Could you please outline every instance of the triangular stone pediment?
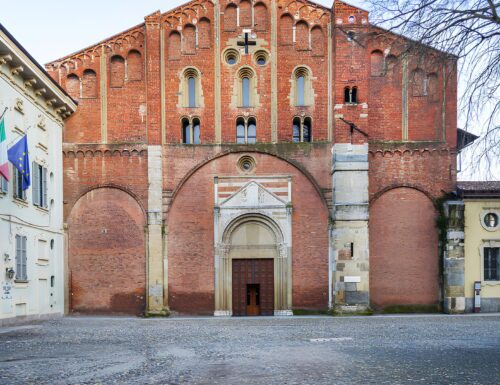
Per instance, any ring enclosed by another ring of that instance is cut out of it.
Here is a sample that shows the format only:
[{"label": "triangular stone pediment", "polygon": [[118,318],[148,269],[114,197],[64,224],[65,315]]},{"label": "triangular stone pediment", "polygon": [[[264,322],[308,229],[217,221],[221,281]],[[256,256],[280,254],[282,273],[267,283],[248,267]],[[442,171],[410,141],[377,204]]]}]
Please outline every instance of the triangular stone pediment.
[{"label": "triangular stone pediment", "polygon": [[270,191],[255,181],[251,181],[230,197],[225,200],[220,206],[223,207],[258,207],[281,206],[286,206],[286,203]]}]

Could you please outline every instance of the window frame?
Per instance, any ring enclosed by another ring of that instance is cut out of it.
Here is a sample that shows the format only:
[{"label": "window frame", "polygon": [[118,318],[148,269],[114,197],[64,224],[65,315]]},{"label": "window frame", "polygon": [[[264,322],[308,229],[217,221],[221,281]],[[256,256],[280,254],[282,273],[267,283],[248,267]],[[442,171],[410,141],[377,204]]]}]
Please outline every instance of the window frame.
[{"label": "window frame", "polygon": [[26,190],[22,190],[22,175],[16,167],[13,167],[13,198],[17,200],[19,200],[25,202],[27,201],[27,195]]},{"label": "window frame", "polygon": [[48,185],[47,181],[48,169],[42,165],[34,161],[32,164],[32,199],[33,205],[46,210],[48,209]]},{"label": "window frame", "polygon": [[27,237],[24,235],[16,234],[15,239],[15,264],[16,268],[15,271],[15,279],[14,277],[15,282],[28,282],[27,265]]},{"label": "window frame", "polygon": [[[182,139],[182,143],[186,145],[197,145],[201,144],[201,122],[200,118],[196,116],[197,117],[182,117],[181,120]],[[189,136],[187,140],[186,129]],[[196,127],[198,127],[198,133],[196,133]]]},{"label": "window frame", "polygon": [[0,175],[0,195],[7,195],[9,190],[9,181],[7,181],[4,177]]},{"label": "window frame", "polygon": [[[309,116],[302,116],[304,117],[295,116],[292,122],[292,142],[295,143],[310,143],[313,141],[312,132],[312,118]],[[304,132],[304,128],[306,125],[306,121],[310,122],[309,123],[309,137],[308,135],[309,140],[303,140],[305,139]],[[295,136],[294,130],[296,126],[298,127],[299,131],[299,136]],[[295,139],[298,138],[298,140]]]},{"label": "window frame", "polygon": [[[246,145],[257,144],[257,124],[255,116],[251,116],[247,118],[239,117],[236,120],[236,144]],[[249,136],[249,128],[252,124],[255,128],[255,136]],[[243,132],[244,136],[239,135],[238,130],[239,125],[243,127]]]},{"label": "window frame", "polygon": [[[500,245],[495,246],[487,245],[483,245],[482,250],[482,267],[481,271],[482,275],[482,281],[490,283],[495,282],[500,283]],[[494,256],[496,265],[494,268],[496,274],[494,278],[491,278],[490,273],[487,278],[486,270],[493,270],[492,266],[487,268],[486,258],[490,259],[488,265],[491,265],[491,260]],[[495,256],[493,253],[493,251],[496,251]]]}]

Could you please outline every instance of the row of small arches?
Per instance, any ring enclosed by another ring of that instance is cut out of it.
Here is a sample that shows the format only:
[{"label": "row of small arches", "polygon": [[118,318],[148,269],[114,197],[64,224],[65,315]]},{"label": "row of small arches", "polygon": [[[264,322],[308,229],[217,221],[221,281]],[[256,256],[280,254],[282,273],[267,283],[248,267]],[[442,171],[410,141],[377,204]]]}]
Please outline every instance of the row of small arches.
[{"label": "row of small arches", "polygon": [[168,49],[167,56],[169,60],[178,60],[181,58],[181,54],[190,55],[196,54],[196,49],[207,49],[211,47],[211,28],[210,21],[206,18],[201,18],[197,25],[187,24],[182,28],[182,33],[178,31],[173,31],[169,34],[168,41]]},{"label": "row of small arches", "polygon": [[[436,72],[426,73],[422,68],[415,68],[410,74],[411,95],[416,97],[427,96],[432,100],[436,100],[438,93],[438,77]],[[398,58],[394,55],[384,55],[382,51],[378,50],[372,51],[370,56],[371,76],[376,77],[384,76],[391,73],[397,63]]]},{"label": "row of small arches", "polygon": [[[257,141],[257,125],[255,117],[244,118],[239,116],[236,120],[236,144],[255,144]],[[201,126],[200,119],[196,117],[192,118],[185,117],[181,119],[182,131],[182,142],[185,144],[201,144]],[[294,117],[292,125],[292,141],[295,143],[312,141],[312,119],[309,117]]]},{"label": "row of small arches", "polygon": [[254,28],[256,32],[263,31],[267,31],[269,28],[269,19],[267,6],[262,2],[258,2],[252,7],[250,0],[242,0],[237,3],[231,3],[227,5],[224,11],[224,31],[229,32],[236,31],[237,27],[250,28]]},{"label": "row of small arches", "polygon": [[[140,52],[132,49],[127,55],[126,59],[119,55],[112,56],[110,60],[110,87],[122,87],[125,81],[140,81],[143,77],[144,64]],[[85,98],[97,98],[98,94],[97,75],[95,71],[91,69],[84,69],[81,79],[76,73],[69,74],[66,78],[66,89],[70,96],[76,99]]]},{"label": "row of small arches", "polygon": [[294,45],[297,51],[306,51],[310,50],[313,56],[324,56],[325,40],[324,33],[322,27],[318,25],[316,25],[311,28],[305,20],[298,20],[296,23],[294,19],[290,14],[285,14],[280,17],[279,33],[281,45]]}]

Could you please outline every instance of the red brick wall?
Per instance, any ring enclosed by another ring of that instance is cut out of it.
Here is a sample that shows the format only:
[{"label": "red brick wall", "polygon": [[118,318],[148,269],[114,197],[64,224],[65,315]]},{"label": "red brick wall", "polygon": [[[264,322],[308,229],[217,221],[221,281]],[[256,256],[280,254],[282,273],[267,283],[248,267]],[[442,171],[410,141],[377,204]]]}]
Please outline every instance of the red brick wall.
[{"label": "red brick wall", "polygon": [[370,238],[370,295],[372,306],[377,308],[395,305],[437,305],[439,300],[439,274],[438,237],[436,227],[436,212],[432,202],[424,193],[408,188],[399,188],[388,191],[375,201],[370,208],[369,234]]},{"label": "red brick wall", "polygon": [[145,215],[135,199],[121,190],[112,188],[101,188],[88,193],[79,200],[73,208],[69,220],[69,248],[70,304],[72,312],[91,313],[116,313],[141,314],[145,308],[146,265],[144,235]]},{"label": "red brick wall", "polygon": [[[169,304],[172,310],[200,314],[212,314],[214,309],[214,249],[213,240],[214,176],[226,176],[239,175],[237,164],[240,154],[230,154],[207,163],[197,171],[185,182],[172,203],[168,216],[169,290]],[[328,300],[328,211],[315,188],[304,174],[287,162],[266,154],[252,153],[257,163],[255,175],[270,175],[269,170],[274,174],[291,175],[293,179],[292,195],[293,211],[293,242],[292,246],[293,262],[293,307],[298,308],[326,308]]]}]

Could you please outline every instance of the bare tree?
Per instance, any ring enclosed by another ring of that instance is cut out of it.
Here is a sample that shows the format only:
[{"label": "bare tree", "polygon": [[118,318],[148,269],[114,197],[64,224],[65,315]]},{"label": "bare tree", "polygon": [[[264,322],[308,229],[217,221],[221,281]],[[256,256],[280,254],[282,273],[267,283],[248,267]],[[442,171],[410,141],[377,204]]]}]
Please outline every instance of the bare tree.
[{"label": "bare tree", "polygon": [[374,0],[368,2],[372,11],[372,22],[390,31],[406,36],[419,44],[410,44],[407,50],[418,50],[421,45],[432,47],[458,57],[459,87],[461,89],[459,103],[460,120],[464,129],[482,133],[481,140],[475,145],[474,163],[475,167],[496,166],[500,165],[500,1],[490,0],[455,1],[449,0]]}]

